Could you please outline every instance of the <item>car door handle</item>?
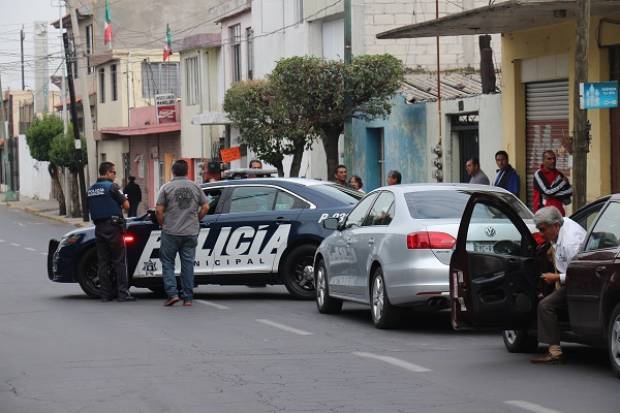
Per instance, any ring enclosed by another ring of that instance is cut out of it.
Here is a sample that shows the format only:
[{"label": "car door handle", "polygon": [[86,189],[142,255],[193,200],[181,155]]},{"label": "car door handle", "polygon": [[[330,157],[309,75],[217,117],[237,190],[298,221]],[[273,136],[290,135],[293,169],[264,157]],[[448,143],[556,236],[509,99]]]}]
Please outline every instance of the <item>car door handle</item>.
[{"label": "car door handle", "polygon": [[603,275],[607,270],[607,267],[605,266],[597,266],[594,271],[596,276],[600,278],[602,274]]},{"label": "car door handle", "polygon": [[345,243],[346,241],[347,246],[351,245],[352,241],[352,238],[345,238]]},{"label": "car door handle", "polygon": [[368,241],[368,243],[370,246],[374,245],[375,241],[374,238],[370,238]]},{"label": "car door handle", "polygon": [[290,223],[290,219],[289,219],[285,217],[278,217],[277,216],[276,221],[277,224]]}]

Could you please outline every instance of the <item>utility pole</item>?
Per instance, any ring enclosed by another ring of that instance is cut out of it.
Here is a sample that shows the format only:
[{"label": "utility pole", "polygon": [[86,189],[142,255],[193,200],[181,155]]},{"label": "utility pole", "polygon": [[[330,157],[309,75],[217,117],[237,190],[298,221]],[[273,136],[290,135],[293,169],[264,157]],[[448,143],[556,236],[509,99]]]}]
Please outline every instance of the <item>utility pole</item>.
[{"label": "utility pole", "polygon": [[587,185],[587,157],[589,150],[589,124],[586,110],[580,109],[579,88],[580,83],[587,82],[588,56],[589,29],[590,13],[590,0],[576,0],[576,33],[574,86],[573,103],[573,166],[572,171],[574,192],[573,197],[573,209],[577,210],[586,204]]},{"label": "utility pole", "polygon": [[[63,133],[66,134],[67,132],[67,124],[66,92],[66,82],[65,84],[67,74],[66,71],[66,65],[62,67],[61,90],[62,111],[63,129]],[[64,31],[63,26],[63,2],[59,1],[58,5],[59,11],[59,22],[60,36],[61,46],[64,47],[63,36]]]},{"label": "utility pole", "polygon": [[24,27],[22,24],[22,28],[20,31],[20,39],[21,61],[21,75],[22,91],[26,90],[25,89],[25,81],[24,60],[24,42],[25,38]]},{"label": "utility pole", "polygon": [[65,60],[68,76],[68,86],[70,98],[70,110],[76,149],[75,154],[78,160],[78,173],[81,199],[82,209],[82,214],[84,222],[89,222],[89,217],[88,204],[86,194],[86,188],[83,163],[81,152],[81,144],[75,92],[73,74],[71,64],[74,60],[76,54],[71,52],[69,44],[68,33],[63,33],[63,41],[65,52]]},{"label": "utility pole", "polygon": [[[345,69],[343,74],[344,82],[344,104],[346,117],[344,121],[344,142],[345,154],[347,154],[345,164],[350,167],[352,162],[351,149],[353,147],[352,136],[352,97],[349,92],[349,82],[346,67],[352,64],[352,9],[351,0],[344,0],[344,57]],[[330,176],[336,171],[328,171],[328,176]]]},{"label": "utility pole", "polygon": [[77,8],[73,7],[70,0],[66,0],[66,8],[70,11],[73,42],[75,52],[75,56],[78,68],[78,75],[81,79],[78,86],[81,86],[82,103],[84,120],[84,132],[87,149],[88,169],[88,174],[89,180],[94,180],[98,175],[97,170],[96,147],[93,128],[90,104],[89,88],[86,80],[88,75],[87,70],[88,58],[86,57],[83,64],[80,64],[80,56],[86,56],[85,52],[85,42],[82,41],[77,14]]}]

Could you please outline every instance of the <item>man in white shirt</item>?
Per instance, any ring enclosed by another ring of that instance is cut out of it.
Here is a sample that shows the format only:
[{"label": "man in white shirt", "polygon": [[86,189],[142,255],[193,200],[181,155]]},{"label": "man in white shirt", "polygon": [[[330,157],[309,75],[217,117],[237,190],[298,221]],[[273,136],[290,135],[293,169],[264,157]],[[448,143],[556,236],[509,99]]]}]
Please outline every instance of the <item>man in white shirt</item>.
[{"label": "man in white shirt", "polygon": [[551,243],[554,249],[553,259],[556,272],[545,273],[541,276],[547,284],[556,284],[556,290],[538,303],[538,340],[549,345],[548,353],[542,357],[531,359],[532,363],[541,364],[551,364],[563,362],[563,357],[560,345],[560,331],[558,323],[558,313],[567,306],[565,281],[567,268],[571,260],[576,256],[584,242],[586,235],[586,231],[574,221],[568,218],[564,218],[559,210],[553,206],[540,209],[535,213],[534,220],[537,228],[547,241]]}]

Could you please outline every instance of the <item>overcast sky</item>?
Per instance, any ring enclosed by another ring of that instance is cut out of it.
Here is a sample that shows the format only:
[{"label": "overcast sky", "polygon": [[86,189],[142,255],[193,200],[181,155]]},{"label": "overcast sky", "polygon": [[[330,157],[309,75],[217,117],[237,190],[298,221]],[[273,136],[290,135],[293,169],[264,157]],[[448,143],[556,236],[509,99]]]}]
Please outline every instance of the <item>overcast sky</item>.
[{"label": "overcast sky", "polygon": [[[34,89],[34,34],[33,21],[40,21],[50,22],[59,18],[59,10],[57,6],[60,0],[0,0],[0,72],[2,83],[2,88],[21,89],[21,72],[19,32],[23,24],[25,33],[24,49],[25,71],[25,83],[27,89]],[[48,64],[50,75],[61,65],[61,40],[58,33],[52,26],[48,26],[48,53],[53,55],[49,60]],[[58,90],[52,86],[49,90]]]}]

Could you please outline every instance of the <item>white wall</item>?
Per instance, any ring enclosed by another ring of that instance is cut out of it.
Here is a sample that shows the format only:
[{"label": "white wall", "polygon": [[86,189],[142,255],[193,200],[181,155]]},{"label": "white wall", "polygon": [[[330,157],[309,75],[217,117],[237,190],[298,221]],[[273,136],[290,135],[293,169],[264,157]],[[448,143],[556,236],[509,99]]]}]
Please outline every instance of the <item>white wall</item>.
[{"label": "white wall", "polygon": [[31,157],[30,152],[25,135],[19,135],[18,139],[19,149],[19,166],[20,194],[32,198],[46,200],[51,199],[51,178],[48,171],[49,162],[41,162],[36,160]]},{"label": "white wall", "polygon": [[[459,160],[459,148],[457,136],[451,129],[451,120],[453,115],[469,112],[479,112],[479,156],[481,168],[487,175],[491,181],[494,180],[496,167],[494,156],[497,151],[502,149],[502,127],[501,94],[491,94],[455,100],[442,101],[442,124],[443,172],[444,182],[458,182],[460,169]],[[439,143],[439,132],[437,106],[437,102],[427,102],[426,106],[427,120],[427,141],[430,149]],[[435,181],[433,174],[436,168],[432,165],[429,169],[427,178],[430,183]],[[463,101],[463,109],[459,111],[459,101]],[[429,150],[429,157],[435,156]]]}]

